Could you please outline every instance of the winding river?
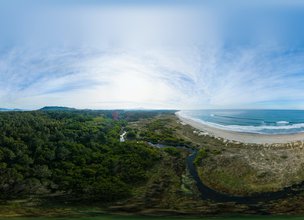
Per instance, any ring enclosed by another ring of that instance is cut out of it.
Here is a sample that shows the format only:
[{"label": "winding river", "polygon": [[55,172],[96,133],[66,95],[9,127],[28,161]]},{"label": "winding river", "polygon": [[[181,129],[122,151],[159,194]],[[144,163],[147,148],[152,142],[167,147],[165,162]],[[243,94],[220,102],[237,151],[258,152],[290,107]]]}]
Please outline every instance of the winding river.
[{"label": "winding river", "polygon": [[237,196],[225,194],[212,189],[207,186],[203,183],[199,177],[197,170],[194,164],[194,160],[198,151],[194,150],[193,149],[189,156],[186,158],[187,166],[192,177],[195,181],[197,187],[201,194],[201,199],[212,200],[218,202],[233,202],[245,204],[252,204],[261,202],[265,202],[275,200],[297,195],[303,192],[304,182],[303,183],[284,188],[282,190],[274,192],[267,192],[257,193],[250,196]]},{"label": "winding river", "polygon": [[[233,202],[243,204],[255,204],[260,202],[264,202],[281,199],[297,195],[303,192],[304,186],[304,182],[288,187],[284,188],[281,190],[274,192],[268,192],[256,193],[252,195],[248,196],[238,196],[225,194],[221,192],[215,190],[209,187],[202,182],[198,174],[196,166],[194,164],[194,160],[197,154],[197,150],[183,146],[179,146],[175,148],[180,148],[188,151],[189,155],[186,159],[186,163],[190,174],[194,180],[197,187],[200,193],[201,198],[205,200],[211,200],[217,202]],[[148,143],[149,145],[160,148],[169,147],[164,145]]]}]

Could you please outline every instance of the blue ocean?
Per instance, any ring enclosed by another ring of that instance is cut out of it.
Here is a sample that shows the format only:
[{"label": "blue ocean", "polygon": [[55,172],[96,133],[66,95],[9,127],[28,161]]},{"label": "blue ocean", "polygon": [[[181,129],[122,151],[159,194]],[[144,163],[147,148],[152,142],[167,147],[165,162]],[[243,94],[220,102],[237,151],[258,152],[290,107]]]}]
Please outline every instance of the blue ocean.
[{"label": "blue ocean", "polygon": [[190,110],[184,110],[179,112],[181,116],[192,119],[207,125],[222,129],[235,131],[242,132],[252,133],[267,134],[291,134],[304,132],[304,110]]}]

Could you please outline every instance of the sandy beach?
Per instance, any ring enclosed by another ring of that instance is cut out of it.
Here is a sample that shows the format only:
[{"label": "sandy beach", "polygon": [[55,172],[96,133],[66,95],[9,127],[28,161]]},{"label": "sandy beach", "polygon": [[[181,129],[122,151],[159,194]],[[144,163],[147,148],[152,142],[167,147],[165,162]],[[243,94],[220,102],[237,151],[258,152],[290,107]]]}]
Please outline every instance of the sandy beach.
[{"label": "sandy beach", "polygon": [[244,143],[267,144],[284,143],[288,143],[298,141],[304,141],[304,133],[280,135],[278,134],[271,135],[265,134],[261,134],[249,133],[230,131],[221,129],[209,126],[191,119],[187,118],[184,117],[177,113],[176,114],[176,115],[182,122],[191,126],[194,128],[199,130],[203,132],[207,132],[209,135],[226,139],[227,140],[240,142]]}]

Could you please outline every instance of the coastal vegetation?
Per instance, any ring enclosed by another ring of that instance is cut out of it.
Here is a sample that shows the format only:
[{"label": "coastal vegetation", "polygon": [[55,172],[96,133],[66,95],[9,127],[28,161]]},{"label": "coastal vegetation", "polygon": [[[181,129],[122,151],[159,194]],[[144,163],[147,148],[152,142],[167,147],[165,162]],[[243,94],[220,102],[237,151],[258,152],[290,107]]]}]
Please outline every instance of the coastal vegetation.
[{"label": "coastal vegetation", "polygon": [[200,149],[199,150],[194,161],[195,165],[199,165],[201,164],[203,159],[207,157],[208,155],[205,149],[202,148]]},{"label": "coastal vegetation", "polygon": [[[240,213],[244,214],[261,213],[278,213],[285,214],[304,213],[304,208],[301,202],[303,198],[301,193],[281,199],[253,204],[245,204],[204,199],[195,181],[202,182],[206,187],[228,195],[247,196],[260,192],[273,192],[298,183],[304,179],[301,158],[302,152],[301,143],[268,146],[231,142],[205,134],[182,122],[174,115],[174,111],[102,111],[80,110],[58,107],[47,107],[38,111],[24,112],[0,112],[0,216],[15,216],[34,215],[57,216],[84,215],[89,212],[99,213],[132,213],[150,215],[211,215],[227,213]],[[194,164],[194,168],[198,174],[198,180],[190,173],[189,162]],[[119,137],[126,132],[123,142]],[[298,204],[296,208],[286,204]],[[194,154],[193,161],[188,159]]]},{"label": "coastal vegetation", "polygon": [[122,127],[128,123],[124,120],[114,120],[106,116],[110,112],[71,111],[38,111],[34,112],[14,112],[0,113],[0,199],[22,198],[30,195],[41,194],[58,194],[72,200],[79,200],[86,199],[106,202],[129,197],[133,188],[145,182],[147,178],[146,171],[153,167],[160,159],[159,150],[143,143],[129,142],[119,143],[119,137]]}]

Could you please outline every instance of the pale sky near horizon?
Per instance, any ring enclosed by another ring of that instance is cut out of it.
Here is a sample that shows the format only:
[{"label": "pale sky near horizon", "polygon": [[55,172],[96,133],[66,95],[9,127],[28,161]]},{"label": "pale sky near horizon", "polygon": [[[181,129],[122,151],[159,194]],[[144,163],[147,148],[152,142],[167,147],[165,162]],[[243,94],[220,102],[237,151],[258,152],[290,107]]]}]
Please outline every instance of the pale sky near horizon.
[{"label": "pale sky near horizon", "polygon": [[219,108],[255,108],[304,109],[304,5],[297,1],[269,1],[267,5],[260,1],[224,1],[184,1],[177,4],[176,1],[146,1],[145,5],[137,1],[111,1],[110,5],[101,1],[44,1],[43,5],[34,0],[28,2],[4,0],[0,4],[0,107],[11,108],[34,109],[51,105],[98,109],[121,108],[161,108],[184,109]]}]

